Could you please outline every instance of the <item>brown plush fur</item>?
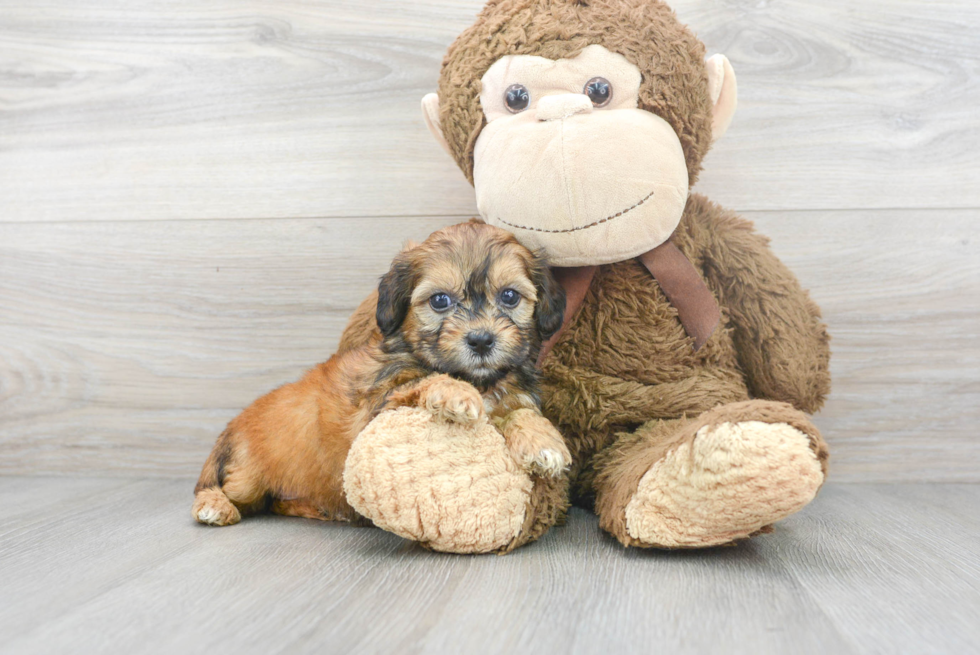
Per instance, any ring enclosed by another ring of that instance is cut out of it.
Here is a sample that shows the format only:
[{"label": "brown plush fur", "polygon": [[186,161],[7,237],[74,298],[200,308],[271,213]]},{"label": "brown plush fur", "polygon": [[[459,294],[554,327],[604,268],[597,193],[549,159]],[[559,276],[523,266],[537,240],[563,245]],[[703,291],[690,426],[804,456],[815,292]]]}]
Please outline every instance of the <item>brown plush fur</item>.
[{"label": "brown plush fur", "polygon": [[[634,260],[600,267],[580,310],[544,364],[544,410],[566,436],[581,476],[573,485],[574,496],[588,506],[595,496],[592,457],[615,443],[617,433],[630,432],[648,421],[693,417],[723,404],[758,398],[786,402],[800,410],[814,412],[821,407],[830,385],[828,337],[818,310],[792,274],[768,249],[768,240],[753,231],[750,223],[694,194],[672,239],[699,271],[723,310],[723,324],[702,348],[695,352],[670,303],[640,263]],[[650,435],[651,440],[674,439],[671,435]]]},{"label": "brown plush fur", "polygon": [[482,77],[496,60],[506,55],[531,55],[554,59],[575,57],[588,45],[598,44],[624,56],[644,73],[639,93],[639,107],[658,115],[671,125],[680,139],[688,164],[691,185],[695,184],[703,159],[711,144],[711,103],[708,95],[704,45],[677,20],[672,10],[665,4],[652,0],[491,0],[482,11],[475,24],[462,33],[449,49],[445,57],[439,82],[440,113],[443,133],[458,164],[469,180],[473,182],[473,147],[486,121],[479,100]]},{"label": "brown plush fur", "polygon": [[[472,424],[486,412],[499,426],[514,456],[550,476],[559,476],[570,458],[554,428],[539,414],[538,375],[533,366],[541,341],[557,331],[564,309],[564,295],[543,263],[505,231],[478,223],[467,223],[436,232],[421,245],[399,254],[379,288],[374,327],[356,347],[347,347],[301,379],[261,397],[228,425],[206,462],[195,490],[194,517],[205,524],[224,525],[236,523],[243,514],[268,508],[277,513],[311,518],[357,520],[341,489],[344,464],[353,439],[380,411],[401,406],[421,406],[450,421]],[[494,339],[488,351],[480,356],[471,340],[478,332]],[[453,302],[445,311],[429,304],[436,294],[448,294]],[[542,449],[561,453],[560,462],[534,459]],[[519,302],[508,305],[502,293],[508,289],[519,291]],[[550,485],[565,489],[562,481]]]},{"label": "brown plush fur", "polygon": [[[521,546],[536,540],[545,534],[551,527],[564,521],[569,505],[569,479],[567,475],[554,476],[544,475],[532,475],[533,486],[527,504],[524,523],[519,534],[500,554],[505,554]],[[563,451],[568,451],[563,445]]]}]

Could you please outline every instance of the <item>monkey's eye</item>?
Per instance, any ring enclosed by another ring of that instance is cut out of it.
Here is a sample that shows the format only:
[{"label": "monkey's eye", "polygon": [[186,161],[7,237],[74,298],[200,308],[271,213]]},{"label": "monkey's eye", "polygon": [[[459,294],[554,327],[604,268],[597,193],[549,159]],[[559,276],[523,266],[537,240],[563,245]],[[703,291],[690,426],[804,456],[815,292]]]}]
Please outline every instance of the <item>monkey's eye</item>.
[{"label": "monkey's eye", "polygon": [[449,309],[453,305],[452,300],[448,294],[442,293],[437,293],[430,297],[429,302],[431,308],[438,312],[443,312]]},{"label": "monkey's eye", "polygon": [[595,107],[602,107],[606,105],[610,102],[612,95],[612,87],[609,81],[601,77],[595,77],[588,81],[583,90],[585,94],[589,97]]},{"label": "monkey's eye", "polygon": [[500,300],[503,305],[509,308],[517,307],[521,299],[521,295],[513,289],[508,289],[503,290],[500,294]]},{"label": "monkey's eye", "polygon": [[528,107],[530,101],[530,97],[528,89],[522,85],[518,84],[513,84],[505,90],[505,102],[510,113],[518,113],[524,110]]}]

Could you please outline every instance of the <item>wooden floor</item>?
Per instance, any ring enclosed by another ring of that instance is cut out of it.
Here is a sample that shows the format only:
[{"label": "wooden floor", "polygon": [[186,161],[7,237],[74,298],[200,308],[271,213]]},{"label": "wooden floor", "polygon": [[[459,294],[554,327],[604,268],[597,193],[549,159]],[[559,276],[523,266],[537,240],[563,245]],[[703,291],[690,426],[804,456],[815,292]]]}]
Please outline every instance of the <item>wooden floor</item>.
[{"label": "wooden floor", "polygon": [[437,555],[380,530],[281,517],[259,517],[230,528],[213,529],[193,524],[189,512],[193,481],[6,477],[0,485],[0,653],[374,653],[820,653],[945,653],[960,655],[980,652],[980,512],[980,486],[947,484],[857,484],[829,486],[809,508],[781,524],[776,532],[734,547],[692,552],[627,551],[600,532],[592,514],[574,509],[566,526],[555,528],[540,541],[504,557]]}]

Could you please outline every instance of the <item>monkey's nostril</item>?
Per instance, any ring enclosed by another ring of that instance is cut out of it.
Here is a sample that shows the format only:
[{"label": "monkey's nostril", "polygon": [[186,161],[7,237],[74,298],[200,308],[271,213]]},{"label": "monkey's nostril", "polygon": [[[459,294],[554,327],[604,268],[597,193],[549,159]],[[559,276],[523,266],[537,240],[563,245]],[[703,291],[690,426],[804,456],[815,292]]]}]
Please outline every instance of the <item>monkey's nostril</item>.
[{"label": "monkey's nostril", "polygon": [[475,352],[480,355],[485,355],[493,348],[494,342],[494,337],[492,333],[485,331],[479,332],[472,332],[467,335],[466,340],[467,345]]}]

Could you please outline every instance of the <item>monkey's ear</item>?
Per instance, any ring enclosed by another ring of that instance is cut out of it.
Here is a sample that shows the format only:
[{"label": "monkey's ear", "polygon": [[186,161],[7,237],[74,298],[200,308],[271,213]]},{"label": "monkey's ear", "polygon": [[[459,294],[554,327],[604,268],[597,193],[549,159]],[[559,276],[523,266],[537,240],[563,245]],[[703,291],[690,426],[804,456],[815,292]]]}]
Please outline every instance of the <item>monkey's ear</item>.
[{"label": "monkey's ear", "polygon": [[737,106],[737,84],[734,71],[727,57],[717,53],[706,61],[709,84],[709,94],[713,107],[712,134],[712,141],[716,141],[722,137],[730,125]]},{"label": "monkey's ear", "polygon": [[542,255],[535,255],[530,266],[530,277],[536,288],[538,297],[535,309],[535,317],[540,338],[545,341],[558,332],[563,323],[566,303],[566,295],[564,289],[557,281]]},{"label": "monkey's ear", "polygon": [[401,326],[407,314],[410,305],[413,286],[412,264],[400,254],[392,264],[390,270],[382,277],[378,289],[378,300],[376,314],[376,322],[383,335],[387,337],[396,332]]},{"label": "monkey's ear", "polygon": [[436,140],[447,154],[453,157],[452,153],[441,129],[440,114],[440,102],[437,93],[429,93],[423,97],[421,104],[425,121],[428,128]]}]

